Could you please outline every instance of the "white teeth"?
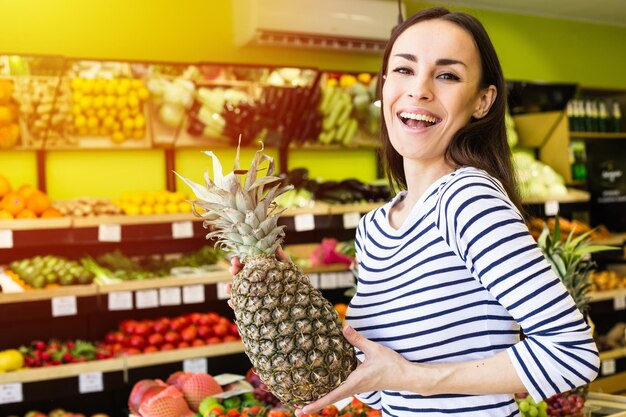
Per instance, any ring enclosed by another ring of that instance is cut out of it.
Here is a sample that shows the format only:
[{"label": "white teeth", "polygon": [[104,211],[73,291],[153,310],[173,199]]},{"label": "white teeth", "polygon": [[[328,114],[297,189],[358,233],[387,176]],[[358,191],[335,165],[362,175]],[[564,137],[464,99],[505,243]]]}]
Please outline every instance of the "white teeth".
[{"label": "white teeth", "polygon": [[435,117],[421,114],[418,114],[406,112],[401,112],[400,115],[402,118],[406,118],[420,121],[424,121],[435,124],[437,120]]}]

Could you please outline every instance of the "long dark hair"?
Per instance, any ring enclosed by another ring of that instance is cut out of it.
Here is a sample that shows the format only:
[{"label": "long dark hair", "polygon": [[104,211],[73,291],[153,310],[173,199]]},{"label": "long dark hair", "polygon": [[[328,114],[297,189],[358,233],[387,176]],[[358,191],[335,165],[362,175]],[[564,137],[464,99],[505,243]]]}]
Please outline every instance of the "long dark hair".
[{"label": "long dark hair", "polygon": [[[419,22],[436,19],[452,22],[459,26],[472,35],[480,55],[482,72],[480,84],[481,89],[494,85],[497,90],[496,98],[489,111],[485,116],[479,119],[472,118],[469,124],[463,127],[455,134],[446,150],[446,158],[459,166],[471,166],[483,170],[500,181],[512,202],[522,211],[520,198],[517,192],[516,180],[511,158],[511,152],[507,142],[505,122],[506,102],[506,89],[502,69],[494,47],[483,25],[473,16],[460,12],[452,12],[442,7],[434,7],[420,11],[395,27],[385,49],[381,68],[378,76],[377,95],[382,101],[382,92],[390,54],[395,41],[405,30]],[[381,104],[381,137],[383,145],[381,152],[385,170],[393,189],[403,188],[407,186],[402,157],[392,146],[385,122],[383,107]]]}]

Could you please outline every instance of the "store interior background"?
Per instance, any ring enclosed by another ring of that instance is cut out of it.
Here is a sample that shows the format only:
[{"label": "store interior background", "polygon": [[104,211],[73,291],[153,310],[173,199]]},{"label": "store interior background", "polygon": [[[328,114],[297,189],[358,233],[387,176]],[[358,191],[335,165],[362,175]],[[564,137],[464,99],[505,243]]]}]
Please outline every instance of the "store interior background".
[{"label": "store interior background", "polygon": [[[233,9],[231,0],[110,0],[103,2],[76,0],[0,0],[0,53],[63,55],[69,57],[142,61],[252,63],[319,68],[323,70],[378,71],[381,56],[339,52],[252,47],[238,48],[233,45]],[[453,10],[468,11],[480,19],[490,34],[500,57],[506,79],[574,83],[584,86],[626,90],[626,27],[449,6]],[[70,198],[80,196],[117,197],[124,191],[165,190],[165,164],[161,150],[90,151],[48,151],[46,173],[48,192],[52,199]],[[306,166],[313,177],[321,177],[327,180],[353,177],[366,181],[376,179],[376,158],[371,149],[339,152],[315,151],[293,151],[290,155],[290,168]],[[35,151],[1,151],[0,156],[0,171],[16,184],[37,182],[37,165]],[[181,174],[200,180],[200,175],[208,166],[209,159],[197,150],[176,151],[176,167]],[[448,5],[444,2],[430,3],[404,0],[408,15],[430,5]],[[220,150],[215,153],[228,161],[235,151]],[[244,159],[249,159],[253,150],[245,150]]]}]

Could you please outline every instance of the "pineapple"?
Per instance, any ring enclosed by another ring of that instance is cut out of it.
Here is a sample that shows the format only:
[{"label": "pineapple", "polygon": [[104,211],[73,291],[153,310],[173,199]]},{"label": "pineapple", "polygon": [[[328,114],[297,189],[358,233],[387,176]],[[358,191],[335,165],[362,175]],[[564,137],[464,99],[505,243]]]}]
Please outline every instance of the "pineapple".
[{"label": "pineapple", "polygon": [[[205,152],[213,161],[213,180],[205,173],[206,187],[178,175],[191,188],[198,199],[192,202],[195,214],[204,218],[204,227],[212,227],[206,239],[216,238],[218,244],[231,253],[240,257],[244,267],[233,279],[231,303],[246,352],[261,379],[284,404],[302,406],[319,398],[340,385],[355,368],[357,363],[353,347],[342,336],[340,319],[330,303],[311,285],[307,276],[292,261],[279,261],[274,254],[284,238],[284,226],[278,226],[277,221],[282,212],[273,201],[292,187],[281,184],[281,180],[272,175],[274,168],[273,159],[262,153],[263,149],[257,151],[248,170],[242,170],[239,165],[239,151],[238,147],[233,172],[223,177],[220,161],[212,152]],[[267,174],[257,178],[260,165],[268,161]],[[245,173],[246,177],[242,186],[242,177]]]}]

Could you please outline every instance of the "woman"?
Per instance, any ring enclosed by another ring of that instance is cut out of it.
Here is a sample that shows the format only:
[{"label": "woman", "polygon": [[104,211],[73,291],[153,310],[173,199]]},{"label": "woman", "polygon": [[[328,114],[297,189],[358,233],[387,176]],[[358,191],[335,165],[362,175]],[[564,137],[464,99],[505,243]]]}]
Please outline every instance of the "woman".
[{"label": "woman", "polygon": [[[382,99],[384,157],[391,184],[407,190],[399,193],[392,201],[362,218],[357,231],[358,291],[350,303],[344,335],[356,348],[361,364],[340,387],[297,413],[311,413],[329,404],[358,393],[358,398],[389,416],[520,416],[513,393],[529,392],[536,401],[589,382],[598,374],[599,356],[587,324],[527,230],[520,211],[505,130],[505,92],[502,71],[494,49],[482,25],[470,15],[434,8],[420,11],[395,29],[385,51],[378,92]],[[527,337],[519,341],[520,326]]]}]

